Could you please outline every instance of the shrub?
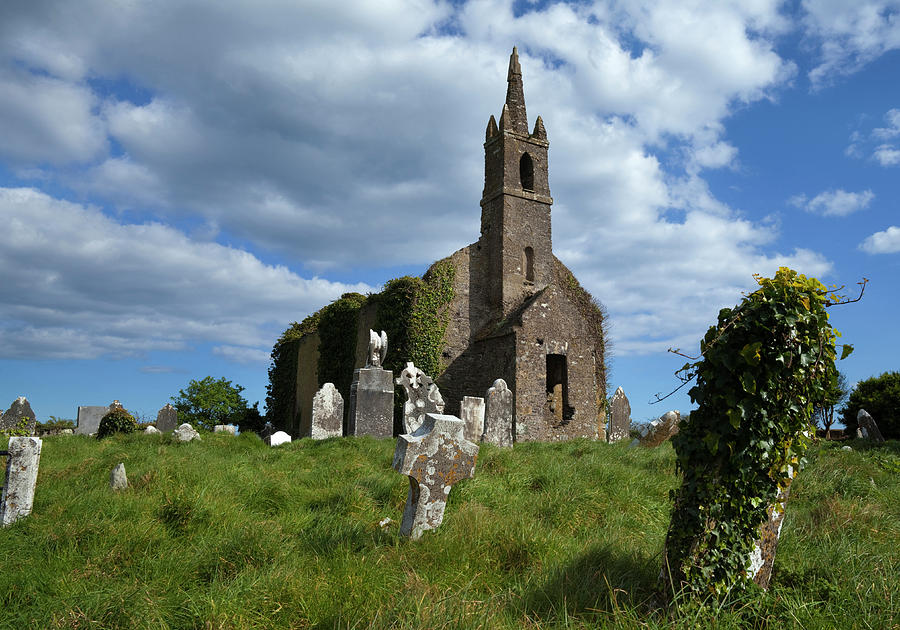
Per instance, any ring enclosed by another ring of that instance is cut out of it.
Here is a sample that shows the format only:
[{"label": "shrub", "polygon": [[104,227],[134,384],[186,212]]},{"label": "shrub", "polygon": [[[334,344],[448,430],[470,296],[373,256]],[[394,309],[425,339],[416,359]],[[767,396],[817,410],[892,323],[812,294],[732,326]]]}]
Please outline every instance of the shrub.
[{"label": "shrub", "polygon": [[879,376],[860,381],[852,391],[846,404],[842,410],[842,422],[846,425],[849,435],[855,435],[857,427],[857,415],[860,409],[864,409],[873,417],[885,439],[900,439],[900,372],[884,372]]},{"label": "shrub", "polygon": [[129,413],[123,409],[115,409],[110,411],[101,418],[96,436],[98,440],[116,433],[131,433],[137,429],[137,423],[134,417]]}]

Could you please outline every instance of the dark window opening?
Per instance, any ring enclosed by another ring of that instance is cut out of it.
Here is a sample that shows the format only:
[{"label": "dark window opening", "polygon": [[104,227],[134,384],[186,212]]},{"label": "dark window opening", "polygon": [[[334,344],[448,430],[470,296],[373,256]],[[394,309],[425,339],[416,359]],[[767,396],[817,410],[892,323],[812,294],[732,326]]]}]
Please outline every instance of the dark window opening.
[{"label": "dark window opening", "polygon": [[526,281],[534,282],[534,252],[533,248],[529,246],[524,249],[524,269]]},{"label": "dark window opening", "polygon": [[565,355],[547,354],[546,359],[547,368],[546,379],[547,409],[560,425],[565,425],[574,418],[575,409],[569,405],[568,394],[567,360]]},{"label": "dark window opening", "polygon": [[532,159],[527,152],[522,155],[520,162],[520,180],[522,188],[529,191],[533,191],[534,187],[534,168]]}]

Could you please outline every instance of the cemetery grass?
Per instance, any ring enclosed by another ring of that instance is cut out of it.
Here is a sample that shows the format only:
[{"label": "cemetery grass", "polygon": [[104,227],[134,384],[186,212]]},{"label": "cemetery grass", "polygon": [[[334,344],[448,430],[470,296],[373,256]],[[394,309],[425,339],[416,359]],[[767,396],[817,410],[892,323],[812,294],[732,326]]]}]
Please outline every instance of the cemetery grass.
[{"label": "cemetery grass", "polygon": [[[794,483],[770,592],[755,591],[724,606],[683,606],[669,613],[658,608],[655,590],[670,507],[668,492],[677,485],[672,448],[667,444],[653,450],[585,441],[550,444],[520,444],[510,451],[483,444],[474,478],[453,487],[442,528],[412,543],[397,535],[409,482],[391,469],[394,441],[357,438],[300,441],[269,449],[254,435],[203,434],[203,442],[175,443],[171,437],[131,434],[99,441],[79,435],[44,438],[33,515],[0,531],[0,627],[5,628],[785,628],[900,628],[900,441],[878,446],[855,443],[851,453],[830,442],[812,448],[809,464]],[[130,488],[117,492],[109,490],[109,472],[119,461],[125,464]]]}]

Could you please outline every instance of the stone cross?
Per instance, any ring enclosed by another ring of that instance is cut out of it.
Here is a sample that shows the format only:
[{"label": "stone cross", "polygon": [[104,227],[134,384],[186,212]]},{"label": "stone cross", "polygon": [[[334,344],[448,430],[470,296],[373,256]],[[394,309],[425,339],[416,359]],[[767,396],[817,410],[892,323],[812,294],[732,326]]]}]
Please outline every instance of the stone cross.
[{"label": "stone cross", "polygon": [[168,403],[158,411],[156,422],[156,428],[161,432],[173,431],[178,425],[177,409]]},{"label": "stone cross", "polygon": [[497,379],[487,391],[485,399],[485,409],[484,430],[481,440],[503,447],[512,447],[514,438],[513,431],[513,396],[504,379]]},{"label": "stone cross", "polygon": [[872,440],[876,442],[885,442],[884,438],[873,417],[864,409],[860,409],[858,412],[857,418],[859,430],[864,438]]},{"label": "stone cross", "polygon": [[473,477],[480,446],[464,438],[465,423],[456,416],[428,413],[420,427],[414,433],[399,435],[393,459],[393,467],[396,471],[409,477],[410,486],[399,533],[412,539],[419,539],[424,531],[438,528],[442,521],[447,500],[452,486],[460,480]]},{"label": "stone cross", "polygon": [[630,416],[631,412],[629,401],[622,387],[618,387],[614,394],[610,404],[610,414],[608,436],[608,442],[616,442],[629,437],[631,420]]},{"label": "stone cross", "polygon": [[479,397],[465,396],[461,404],[461,419],[466,423],[466,431],[465,435],[466,439],[475,442],[479,441],[484,432],[485,404],[484,398]]},{"label": "stone cross", "polygon": [[9,440],[5,481],[0,499],[0,527],[5,527],[17,520],[31,514],[42,446],[42,439],[31,437],[10,437]]},{"label": "stone cross", "polygon": [[413,433],[422,425],[426,414],[431,413],[442,414],[445,405],[437,386],[429,376],[411,362],[407,362],[406,366],[396,380],[396,384],[404,387],[407,395],[407,400],[404,404],[403,414],[405,433]]},{"label": "stone cross", "polygon": [[341,436],[343,432],[343,418],[344,402],[340,393],[333,383],[325,383],[313,397],[311,418],[310,437],[317,440]]}]

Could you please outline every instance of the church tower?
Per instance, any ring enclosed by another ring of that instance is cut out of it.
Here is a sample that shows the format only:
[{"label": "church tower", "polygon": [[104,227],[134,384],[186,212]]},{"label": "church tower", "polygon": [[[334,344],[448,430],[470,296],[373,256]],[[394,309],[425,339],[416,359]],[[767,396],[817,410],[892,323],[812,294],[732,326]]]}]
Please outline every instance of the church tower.
[{"label": "church tower", "polygon": [[524,299],[552,282],[551,199],[548,180],[548,140],[541,116],[537,117],[533,131],[529,134],[522,77],[517,50],[513,48],[509,63],[507,96],[498,125],[492,114],[487,126],[485,145],[485,184],[481,202],[482,212],[480,245],[486,249],[487,276],[485,280],[492,319],[501,320],[522,303]]}]

